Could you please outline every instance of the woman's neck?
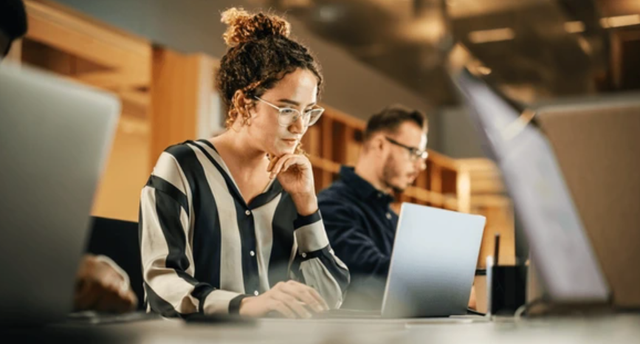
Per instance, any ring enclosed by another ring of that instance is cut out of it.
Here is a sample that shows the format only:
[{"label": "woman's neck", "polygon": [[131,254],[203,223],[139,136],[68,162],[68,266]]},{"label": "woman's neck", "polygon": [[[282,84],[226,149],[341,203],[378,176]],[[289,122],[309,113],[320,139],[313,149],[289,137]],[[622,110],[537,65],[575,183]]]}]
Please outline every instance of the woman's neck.
[{"label": "woman's neck", "polygon": [[230,130],[210,140],[223,157],[225,164],[230,165],[242,165],[244,170],[253,170],[262,167],[265,163],[266,152],[256,149],[250,145],[250,140],[247,140],[242,133],[241,133]]},{"label": "woman's neck", "polygon": [[264,191],[271,181],[269,178],[267,170],[269,162],[264,151],[258,150],[251,146],[248,139],[238,132],[230,130],[210,140],[214,145],[225,163],[242,196],[247,204]]}]

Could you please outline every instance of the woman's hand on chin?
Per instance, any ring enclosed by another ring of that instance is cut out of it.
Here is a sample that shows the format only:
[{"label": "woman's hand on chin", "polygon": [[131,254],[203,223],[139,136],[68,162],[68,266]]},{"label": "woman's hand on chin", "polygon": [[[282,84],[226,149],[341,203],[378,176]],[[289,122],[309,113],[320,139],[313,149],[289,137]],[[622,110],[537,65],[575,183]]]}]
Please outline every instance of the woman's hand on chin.
[{"label": "woman's hand on chin", "polygon": [[318,210],[317,198],[315,192],[313,173],[312,167],[308,158],[302,155],[296,154],[287,154],[272,159],[267,170],[270,174],[270,178],[277,178],[285,191],[290,194],[296,206],[298,213],[303,216],[311,215]]}]

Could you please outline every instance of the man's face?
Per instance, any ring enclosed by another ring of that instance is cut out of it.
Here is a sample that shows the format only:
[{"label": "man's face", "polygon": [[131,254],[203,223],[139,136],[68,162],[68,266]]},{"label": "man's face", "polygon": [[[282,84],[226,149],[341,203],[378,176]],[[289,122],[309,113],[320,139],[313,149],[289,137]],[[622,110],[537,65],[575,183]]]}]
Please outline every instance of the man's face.
[{"label": "man's face", "polygon": [[384,143],[388,146],[382,173],[382,182],[397,192],[402,192],[415,181],[420,172],[426,169],[426,160],[411,154],[410,150],[399,145],[398,144],[413,148],[414,150],[425,151],[427,143],[427,135],[417,124],[408,121],[401,124],[396,133],[384,135],[397,143],[394,143],[386,139]]}]

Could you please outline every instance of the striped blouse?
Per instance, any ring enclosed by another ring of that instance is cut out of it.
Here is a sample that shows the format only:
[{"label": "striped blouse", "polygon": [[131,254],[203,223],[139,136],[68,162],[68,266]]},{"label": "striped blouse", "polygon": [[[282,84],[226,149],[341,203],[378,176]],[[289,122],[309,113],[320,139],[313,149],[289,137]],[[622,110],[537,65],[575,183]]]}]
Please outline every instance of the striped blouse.
[{"label": "striped blouse", "polygon": [[293,201],[276,179],[258,196],[247,205],[224,162],[212,144],[204,139],[171,146],[162,153],[141,195],[139,224],[145,295],[148,311],[158,312],[165,316],[179,316],[192,313],[237,313],[242,299],[247,296],[261,295],[278,282],[294,279],[316,289],[330,307],[339,308],[349,281],[348,269],[335,255],[329,244],[319,211],[309,216],[298,215]]}]

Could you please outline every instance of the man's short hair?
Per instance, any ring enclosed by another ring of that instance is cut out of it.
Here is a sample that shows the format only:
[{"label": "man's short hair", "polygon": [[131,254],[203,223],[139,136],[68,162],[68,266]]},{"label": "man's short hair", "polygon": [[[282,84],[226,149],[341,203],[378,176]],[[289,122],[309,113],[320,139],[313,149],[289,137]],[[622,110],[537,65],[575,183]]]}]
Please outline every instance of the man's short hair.
[{"label": "man's short hair", "polygon": [[0,30],[4,32],[9,38],[12,41],[25,35],[27,31],[27,17],[24,4],[22,0],[0,0]]},{"label": "man's short hair", "polygon": [[412,122],[427,132],[427,118],[423,113],[417,110],[408,108],[402,105],[397,104],[386,107],[380,112],[372,116],[367,123],[363,138],[366,143],[375,133],[382,132],[395,132],[404,122]]}]

